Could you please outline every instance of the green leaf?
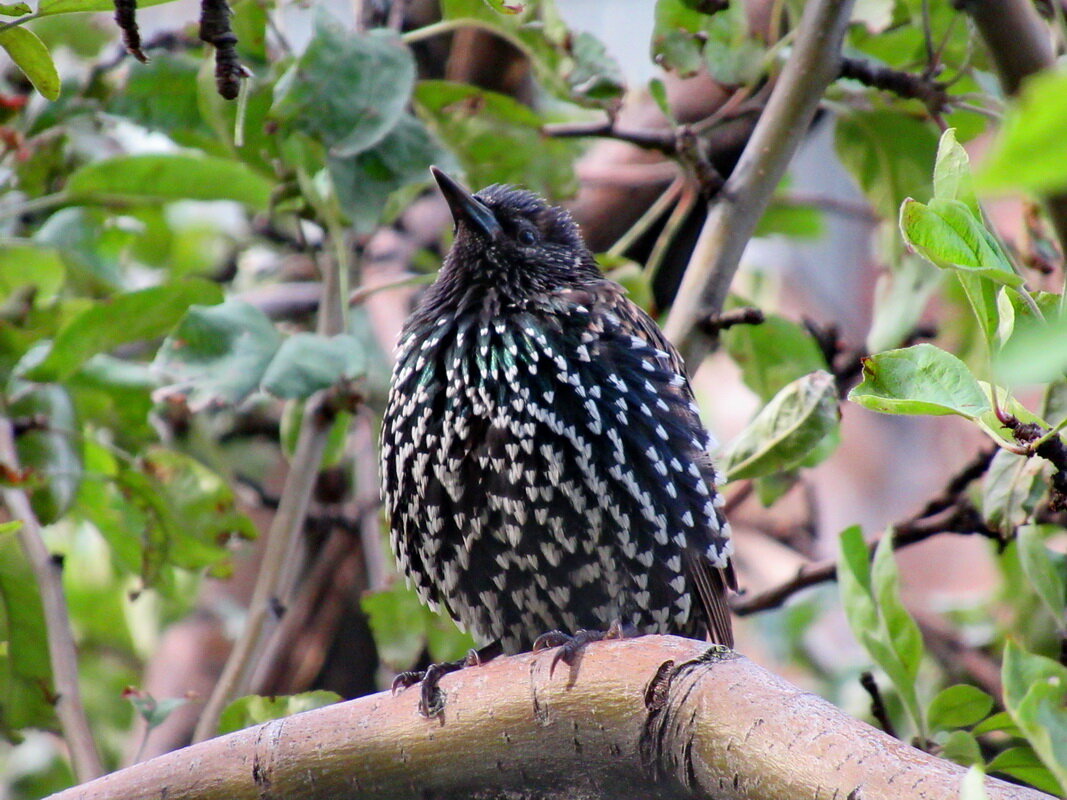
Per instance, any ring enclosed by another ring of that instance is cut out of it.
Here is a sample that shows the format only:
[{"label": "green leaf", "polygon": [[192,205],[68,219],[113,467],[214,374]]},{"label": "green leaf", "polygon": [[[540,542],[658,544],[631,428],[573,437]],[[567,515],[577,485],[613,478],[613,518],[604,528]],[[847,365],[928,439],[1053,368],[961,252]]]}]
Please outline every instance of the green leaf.
[{"label": "green leaf", "polygon": [[988,771],[1002,773],[1058,797],[1063,797],[1064,790],[1050,771],[1030,746],[1020,746],[1006,749],[997,755],[988,765]]},{"label": "green leaf", "polygon": [[985,718],[993,708],[994,702],[993,698],[978,688],[965,684],[957,684],[944,689],[935,696],[928,707],[927,716],[931,730],[950,730],[956,728],[968,727],[977,723]]},{"label": "green leaf", "polygon": [[13,3],[0,3],[0,14],[15,17],[23,16],[32,12],[31,6],[24,2],[17,2]]},{"label": "green leaf", "polygon": [[968,731],[956,729],[950,732],[941,744],[940,756],[963,766],[969,766],[983,763],[980,745],[974,735]]},{"label": "green leaf", "polygon": [[817,371],[794,381],[782,388],[725,450],[721,457],[721,466],[730,481],[789,470],[804,461],[820,442],[837,428],[839,416],[836,386],[833,376],[824,371]]},{"label": "green leaf", "polygon": [[[112,0],[41,0],[38,6],[38,16],[46,16],[58,14],[81,12],[110,12],[114,10],[114,6]],[[138,0],[137,7],[142,8],[162,4],[173,0]]]},{"label": "green leaf", "polygon": [[341,696],[332,691],[316,690],[285,696],[273,696],[269,697],[254,695],[243,697],[230,703],[220,714],[218,735],[222,735],[263,723],[331,705],[343,701]]},{"label": "green leaf", "polygon": [[912,347],[879,353],[863,361],[863,381],[850,392],[849,400],[871,410],[884,413],[910,415],[941,415],[956,414],[972,420],[991,407],[980,386],[963,362],[951,354],[930,344],[923,343]]},{"label": "green leaf", "polygon": [[891,533],[884,534],[880,541],[872,565],[869,561],[869,549],[858,526],[853,526],[843,531],[840,538],[841,554],[838,565],[838,579],[842,602],[850,627],[857,639],[874,661],[889,677],[914,723],[920,736],[926,737],[925,719],[918,698],[915,682],[923,653],[922,641],[917,626],[901,604]]},{"label": "green leaf", "polygon": [[389,588],[363,594],[361,603],[363,610],[367,615],[378,653],[383,662],[395,670],[404,670],[413,665],[426,645],[427,629],[429,611],[423,607],[415,593],[400,580],[395,580]]},{"label": "green leaf", "polygon": [[65,277],[65,267],[62,259],[55,248],[44,246],[29,240],[0,238],[0,297],[6,300],[16,293],[32,288],[34,299],[39,302],[47,302],[54,298],[63,286]]},{"label": "green leaf", "polygon": [[836,120],[835,145],[839,156],[879,215],[886,219],[895,219],[904,200],[909,197],[930,198],[932,188],[930,178],[934,167],[938,141],[930,125],[896,111],[876,110],[855,112]]},{"label": "green leaf", "polygon": [[1053,660],[1026,652],[1009,639],[1005,648],[1002,674],[1005,706],[1043,763],[1062,786],[1067,788],[1067,668]]},{"label": "green leaf", "polygon": [[648,86],[649,94],[657,105],[663,115],[672,126],[676,126],[677,123],[670,105],[666,87],[663,81],[658,78],[654,78],[649,81]]},{"label": "green leaf", "polygon": [[1022,733],[1015,724],[1010,715],[1007,711],[995,713],[973,727],[972,731],[976,736],[993,732],[1000,732],[1012,738],[1022,738]]},{"label": "green leaf", "polygon": [[24,27],[11,27],[0,31],[0,45],[30,81],[36,90],[48,100],[55,100],[59,97],[61,85],[60,78],[48,49],[36,34]]},{"label": "green leaf", "polygon": [[321,9],[316,16],[313,37],[302,55],[276,85],[272,117],[323,143],[334,157],[341,158],[357,155],[379,143],[402,117],[408,104],[415,77],[415,59],[394,32],[377,30],[355,35]]},{"label": "green leaf", "polygon": [[29,727],[52,728],[57,724],[52,701],[52,677],[43,607],[32,568],[13,533],[19,523],[8,522],[0,525],[0,640],[8,646],[0,651],[0,731],[9,738],[17,738],[19,730]]},{"label": "green leaf", "polygon": [[652,59],[666,69],[678,72],[680,77],[690,77],[705,66],[716,80],[728,85],[749,83],[757,79],[762,66],[763,48],[750,34],[743,6],[732,3],[717,14],[709,15],[693,7],[693,3],[686,0],[657,0],[652,37]]},{"label": "green leaf", "polygon": [[77,439],[81,431],[70,396],[65,387],[58,385],[32,385],[16,379],[13,383],[9,412],[15,417],[42,420],[44,425],[26,431],[17,438],[16,444],[21,466],[31,472],[32,487],[28,495],[34,511],[40,521],[46,525],[52,524],[65,515],[73,503],[83,476],[83,469]]},{"label": "green leaf", "polygon": [[1025,82],[1020,96],[1009,109],[996,141],[976,179],[977,187],[985,191],[1016,189],[1042,194],[1067,188],[1067,154],[1061,144],[1067,139],[1067,72],[1060,68],[1035,75]]},{"label": "green leaf", "polygon": [[1067,556],[1053,551],[1044,545],[1045,539],[1050,535],[1057,535],[1063,531],[1059,526],[1043,525],[1021,525],[1017,533],[1018,551],[1023,571],[1035,591],[1051,613],[1057,627],[1062,634],[1067,634]]},{"label": "green leaf", "polygon": [[933,187],[935,199],[962,201],[976,218],[980,218],[981,214],[973,188],[968,155],[961,145],[957,141],[955,129],[950,128],[942,134],[939,144],[933,174]]},{"label": "green leaf", "polygon": [[197,410],[213,404],[237,404],[258,388],[268,365],[282,343],[282,338],[268,317],[252,305],[239,300],[230,300],[219,306],[193,306],[175,331],[165,341],[154,360],[156,368],[175,382],[168,391],[186,393],[190,409]]},{"label": "green leaf", "polygon": [[980,763],[976,763],[971,765],[961,782],[959,800],[988,800],[988,795],[985,790],[985,773]]},{"label": "green leaf", "polygon": [[998,450],[983,479],[982,510],[983,517],[991,529],[1010,535],[1016,528],[1028,520],[1047,491],[1050,465],[1041,458],[1030,458],[1004,450]]},{"label": "green leaf", "polygon": [[162,698],[158,699],[147,693],[131,689],[124,693],[127,700],[131,703],[138,714],[145,722],[149,731],[162,724],[174,711],[190,701],[186,698]]},{"label": "green leaf", "polygon": [[349,380],[362,376],[366,365],[366,360],[360,340],[349,334],[342,334],[329,338],[309,333],[297,333],[285,340],[272,359],[261,380],[261,385],[264,390],[278,397],[289,399],[306,399],[316,392],[334,385],[343,380]]},{"label": "green leaf", "polygon": [[572,165],[578,152],[573,142],[548,138],[541,133],[542,119],[532,110],[509,97],[470,86],[442,81],[421,81],[414,92],[417,109],[433,131],[456,153],[472,186],[478,188],[493,183],[509,183],[521,185],[551,198],[560,198],[574,193],[578,187]]},{"label": "green leaf", "polygon": [[1044,383],[1061,379],[1067,370],[1067,316],[1061,316],[1057,314],[1046,322],[1021,323],[1017,320],[1013,334],[996,357],[994,362],[995,372],[999,379],[1010,385]]},{"label": "green leaf", "polygon": [[978,275],[1004,285],[1016,287],[1023,283],[1022,277],[1017,274],[996,240],[963,201],[933,198],[927,206],[909,198],[903,202],[900,213],[900,225],[905,241],[917,252],[938,267],[961,270],[973,275]]},{"label": "green leaf", "polygon": [[222,291],[216,283],[200,279],[184,279],[172,283],[117,295],[93,305],[69,321],[58,333],[46,358],[25,374],[29,379],[39,381],[63,381],[71,375],[92,356],[110,351],[123,344],[154,339],[168,333],[186,313],[190,306],[218,303],[222,300]]},{"label": "green leaf", "polygon": [[[741,370],[743,382],[766,403],[787,384],[809,373],[828,369],[824,355],[810,333],[801,325],[774,314],[768,314],[760,325],[740,325],[732,327],[723,333],[723,343],[731,357]],[[743,301],[730,302],[729,308],[735,308],[744,305]]]},{"label": "green leaf", "polygon": [[342,211],[352,222],[357,232],[369,233],[379,225],[390,198],[405,187],[424,184],[429,180],[429,166],[442,163],[449,157],[420,120],[405,114],[385,137],[373,147],[352,157],[328,157],[327,165]]},{"label": "green leaf", "polygon": [[268,206],[273,184],[237,161],[229,159],[187,154],[143,154],[119,156],[89,163],[70,175],[66,188],[67,192],[82,202],[119,199],[136,202],[167,201],[183,199],[206,200],[232,200],[261,211]]}]

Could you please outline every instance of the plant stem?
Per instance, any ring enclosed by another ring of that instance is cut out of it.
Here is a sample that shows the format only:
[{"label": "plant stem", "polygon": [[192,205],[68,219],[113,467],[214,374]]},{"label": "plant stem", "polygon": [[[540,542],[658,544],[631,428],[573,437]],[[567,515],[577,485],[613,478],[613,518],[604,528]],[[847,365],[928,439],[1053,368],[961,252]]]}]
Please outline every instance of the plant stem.
[{"label": "plant stem", "polygon": [[[105,774],[82,703],[78,678],[77,654],[62,584],[61,565],[48,550],[41,535],[41,526],[24,490],[13,486],[2,488],[3,501],[12,517],[22,523],[17,535],[21,546],[31,564],[39,589],[45,616],[47,641],[54,684],[56,713],[69,748],[75,774],[81,783]],[[16,472],[20,469],[11,420],[0,416],[0,463]]]},{"label": "plant stem", "polygon": [[808,129],[827,86],[839,74],[841,43],[851,15],[853,0],[809,0],[799,24],[795,47],[786,63],[766,107],[731,176],[713,202],[696,245],[665,328],[666,335],[678,346],[691,371],[696,370],[712,343],[697,330],[698,320],[721,311],[744,249],[792,157]]}]

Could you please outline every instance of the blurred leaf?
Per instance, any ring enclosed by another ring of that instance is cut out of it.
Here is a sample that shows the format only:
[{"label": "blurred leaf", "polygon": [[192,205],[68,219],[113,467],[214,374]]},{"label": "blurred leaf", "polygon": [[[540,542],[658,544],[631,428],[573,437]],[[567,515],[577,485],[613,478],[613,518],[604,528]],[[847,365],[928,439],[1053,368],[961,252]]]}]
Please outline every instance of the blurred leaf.
[{"label": "blurred leaf", "polygon": [[959,800],[988,800],[988,795],[985,790],[985,773],[980,763],[976,763],[971,765],[961,782]]},{"label": "blurred leaf", "polygon": [[477,20],[480,25],[493,30],[528,56],[541,85],[554,95],[564,100],[584,106],[607,109],[616,109],[625,90],[621,69],[602,44],[588,33],[570,31],[560,15],[553,0],[523,0],[519,2],[504,1],[503,5],[511,6],[515,13],[502,14],[489,7],[485,0],[441,0],[441,11],[443,20]]},{"label": "blurred leaf", "polygon": [[867,352],[876,353],[900,346],[913,332],[922,319],[929,299],[942,282],[942,273],[923,259],[905,253],[889,272],[879,276],[875,287],[873,318],[866,340]]},{"label": "blurred leaf", "polygon": [[963,766],[979,765],[984,763],[978,741],[973,734],[965,730],[957,730],[950,732],[941,745],[940,756]]},{"label": "blurred leaf", "polygon": [[1051,659],[1027,652],[1009,639],[1005,648],[1002,674],[1005,706],[1036,753],[1062,787],[1067,787],[1067,668]]},{"label": "blurred leaf", "polygon": [[1042,383],[1061,379],[1067,370],[1067,316],[1055,315],[1046,322],[1042,321],[1034,324],[1023,324],[1017,320],[1014,333],[994,360],[995,372],[999,379],[1010,385]]},{"label": "blurred leaf", "polygon": [[56,249],[38,244],[30,240],[14,239],[0,239],[0,298],[6,300],[22,288],[33,287],[35,301],[46,302],[54,298],[64,284],[65,266]]},{"label": "blurred leaf", "polygon": [[[327,435],[327,439],[322,458],[322,469],[338,465],[346,454],[347,436],[353,415],[344,411],[336,413]],[[302,401],[293,399],[286,402],[280,423],[279,442],[286,458],[292,458],[295,452],[305,409],[305,405]]]},{"label": "blurred leaf", "polygon": [[46,358],[27,372],[26,377],[34,381],[65,380],[93,355],[110,351],[123,344],[154,339],[168,333],[185,314],[190,306],[218,303],[222,300],[222,291],[216,283],[198,279],[185,279],[163,285],[117,295],[95,304],[76,316],[59,331]]},{"label": "blurred leaf", "polygon": [[1001,732],[1012,738],[1022,738],[1022,734],[1008,712],[998,712],[993,714],[973,727],[972,731],[976,736],[992,732]]},{"label": "blurred leaf", "polygon": [[652,56],[654,61],[666,69],[678,72],[680,77],[690,77],[705,66],[716,81],[729,85],[750,83],[757,79],[762,68],[763,48],[750,34],[743,5],[731,4],[712,16],[694,7],[694,3],[687,0],[657,0],[652,38]]},{"label": "blurred leaf", "polygon": [[1057,627],[1062,634],[1067,634],[1067,556],[1053,551],[1044,545],[1047,536],[1061,533],[1063,529],[1058,526],[1044,525],[1021,525],[1017,532],[1018,551],[1023,570],[1034,590],[1051,613]]},{"label": "blurred leaf", "polygon": [[54,101],[59,97],[61,85],[60,78],[48,49],[36,34],[24,27],[10,27],[0,31],[0,47],[6,51],[12,60],[26,76],[37,91],[47,99]]},{"label": "blurred leaf", "polygon": [[[763,323],[756,325],[736,325],[722,333],[723,343],[732,358],[741,369],[743,382],[766,403],[787,384],[807,374],[828,368],[821,350],[809,332],[801,325],[774,314],[767,314]],[[728,309],[745,305],[742,300],[729,303]]]},{"label": "blurred leaf", "polygon": [[978,688],[965,684],[957,684],[944,689],[935,696],[928,707],[927,716],[931,730],[949,730],[974,725],[985,718],[993,708],[994,702],[993,698]]},{"label": "blurred leaf", "polygon": [[77,439],[80,429],[69,394],[62,385],[32,386],[17,380],[9,410],[12,417],[40,420],[41,427],[32,427],[17,437],[16,444],[21,467],[31,470],[33,485],[28,495],[34,511],[43,525],[53,524],[68,511],[76,496],[83,475],[83,471]]},{"label": "blurred leaf", "polygon": [[131,231],[119,225],[113,216],[100,209],[76,207],[68,207],[55,212],[38,229],[33,236],[35,243],[55,249],[66,265],[69,287],[91,295],[107,293],[123,288],[122,254],[135,237]]},{"label": "blurred leaf", "polygon": [[1009,109],[996,141],[976,179],[979,188],[986,191],[1017,189],[1040,194],[1067,188],[1067,154],[1061,144],[1067,139],[1067,72],[1059,69],[1032,76],[1024,83],[1019,98]]},{"label": "blurred leaf", "polygon": [[153,56],[150,62],[131,70],[122,90],[109,97],[106,108],[112,113],[129,119],[151,130],[163,132],[180,145],[208,149],[215,147],[217,156],[223,154],[211,129],[206,123],[198,107],[196,78],[201,62],[185,54],[163,52]]},{"label": "blurred leaf", "polygon": [[187,154],[141,154],[118,156],[88,163],[69,176],[66,191],[79,201],[90,202],[97,200],[159,201],[163,202],[181,199],[210,200],[232,200],[261,211],[268,206],[273,185],[270,181],[253,172],[242,164],[229,159]]},{"label": "blurred leaf", "polygon": [[1050,464],[1039,458],[1030,458],[1000,449],[995,455],[983,479],[982,514],[989,527],[1004,534],[1011,534],[1015,528],[1028,520],[1047,490]]},{"label": "blurred leaf", "polygon": [[156,355],[155,368],[175,382],[169,391],[186,393],[189,408],[198,410],[212,404],[238,404],[257,388],[271,360],[281,345],[282,338],[268,317],[252,305],[239,300],[229,300],[219,306],[192,306],[177,328],[166,340]]},{"label": "blurred leaf", "polygon": [[442,163],[448,156],[421,121],[405,113],[398,121],[394,128],[377,144],[353,157],[329,157],[326,163],[342,210],[352,222],[357,232],[370,233],[381,223],[383,213],[391,196],[396,192],[411,184],[425,184],[429,179],[429,166]]},{"label": "blurred leaf", "polygon": [[923,343],[911,347],[879,353],[863,360],[863,382],[850,391],[848,399],[868,409],[884,413],[912,415],[941,415],[956,414],[971,419],[990,409],[990,404],[978,383],[962,361],[951,354],[928,343]]},{"label": "blurred leaf", "polygon": [[558,198],[573,194],[577,187],[573,164],[577,151],[572,142],[545,137],[541,132],[542,120],[535,112],[507,96],[481,90],[470,86],[442,81],[421,81],[415,90],[417,109],[434,131],[453,151],[462,164],[471,185],[476,189],[492,183],[509,183],[521,185],[551,198]]},{"label": "blurred leaf", "polygon": [[276,84],[272,117],[322,142],[336,158],[352,157],[368,149],[382,140],[404,115],[415,78],[414,58],[393,31],[377,30],[355,35],[321,8],[316,15],[312,39],[298,60]]},{"label": "blurred leaf", "polygon": [[996,240],[983,224],[962,201],[934,197],[927,206],[909,198],[904,201],[900,213],[900,225],[905,241],[921,255],[939,267],[961,270],[973,275],[977,275],[1007,286],[1021,286],[1023,278],[1017,274]]},{"label": "blurred leaf", "polygon": [[163,698],[157,699],[150,694],[134,690],[125,692],[126,698],[134,707],[138,714],[145,722],[148,730],[152,730],[164,722],[176,710],[188,702],[188,698]]},{"label": "blurred leaf", "polygon": [[812,206],[793,203],[784,198],[773,198],[758,222],[754,236],[768,236],[777,234],[797,238],[815,238],[821,236],[824,230],[822,211]]},{"label": "blurred leaf", "polygon": [[310,333],[298,333],[291,336],[282,343],[264,373],[261,383],[264,390],[279,397],[289,399],[306,399],[319,390],[335,385],[340,381],[360,377],[364,372],[366,360],[361,343],[353,335],[343,334],[328,338]]},{"label": "blurred leaf", "polygon": [[428,616],[430,612],[423,607],[415,593],[401,580],[394,580],[388,588],[363,594],[361,603],[363,610],[367,615],[378,653],[383,662],[396,671],[408,670],[416,661],[426,644]]},{"label": "blurred leaf", "polygon": [[261,724],[265,722],[324,707],[343,701],[343,697],[332,691],[316,690],[293,695],[268,697],[255,695],[243,697],[230,703],[221,713],[217,732],[220,736],[235,731]]},{"label": "blurred leaf", "polygon": [[853,634],[875,662],[892,681],[920,736],[926,737],[926,727],[922,708],[919,703],[915,681],[923,654],[922,640],[917,626],[901,603],[891,532],[882,536],[871,565],[869,550],[858,525],[843,531],[840,538],[841,554],[838,564],[838,578],[843,606]]},{"label": "blurred leaf", "polygon": [[1061,797],[1064,791],[1051,772],[1043,763],[1031,747],[1027,746],[1010,747],[999,753],[988,765],[989,772],[998,772],[1024,782],[1042,791]]},{"label": "blurred leaf", "polygon": [[658,78],[654,78],[649,81],[648,87],[649,94],[657,105],[663,115],[672,126],[676,126],[677,122],[670,106],[666,87],[663,81]]},{"label": "blurred leaf", "polygon": [[17,17],[32,13],[31,7],[26,2],[16,2],[12,3],[0,3],[0,14],[8,16]]},{"label": "blurred leaf", "polygon": [[[40,0],[38,7],[38,15],[43,16],[79,12],[110,12],[114,10],[114,6],[112,0]],[[137,4],[138,8],[148,7],[165,3],[172,0],[138,0]]]},{"label": "blurred leaf", "polygon": [[18,528],[19,522],[0,523],[0,640],[7,644],[6,649],[0,650],[0,732],[12,741],[19,738],[18,730],[30,727],[53,728],[57,723],[52,702],[52,677],[43,607],[33,571],[13,532]]},{"label": "blurred leaf", "polygon": [[937,137],[930,126],[914,118],[889,110],[858,111],[837,119],[835,131],[835,146],[842,161],[879,215],[886,219],[895,219],[902,203],[907,197],[929,198],[932,190],[931,180],[937,149]]},{"label": "blurred leaf", "polygon": [[802,462],[821,441],[837,428],[839,417],[837,393],[833,376],[824,371],[817,371],[796,380],[782,388],[745,429],[725,449],[720,458],[720,465],[730,481],[789,470]]}]

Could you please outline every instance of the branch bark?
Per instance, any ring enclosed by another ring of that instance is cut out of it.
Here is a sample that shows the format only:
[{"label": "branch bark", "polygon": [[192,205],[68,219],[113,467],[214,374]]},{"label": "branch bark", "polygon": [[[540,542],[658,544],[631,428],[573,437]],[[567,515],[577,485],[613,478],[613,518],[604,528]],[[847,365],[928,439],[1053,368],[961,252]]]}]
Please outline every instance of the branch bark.
[{"label": "branch bark", "polygon": [[[909,747],[760,668],[739,655],[694,640],[651,636],[590,645],[576,667],[552,666],[554,652],[525,654],[462,670],[442,679],[447,702],[443,717],[427,720],[416,713],[418,690],[379,694],[257,726],[159,757],[52,796],[52,800],[139,800],[164,796],[171,800],[241,800],[268,797],[391,799],[496,797],[527,798],[715,798],[719,800],[801,800],[824,797],[894,800],[901,797],[956,800],[964,769]],[[1047,800],[1049,795],[989,778],[984,786],[990,800]]]},{"label": "branch bark", "polygon": [[827,86],[839,75],[841,45],[853,4],[852,0],[812,0],[805,5],[793,51],[733,173],[710,208],[664,330],[670,340],[676,344],[691,371],[695,371],[711,347],[710,340],[699,332],[697,321],[721,311],[744,249],[791,159],[809,127]]},{"label": "branch bark", "polygon": [[[29,560],[39,588],[45,617],[47,641],[56,697],[55,708],[71,757],[75,774],[82,781],[92,779],[104,773],[80,695],[77,654],[62,584],[61,566],[53,558],[41,536],[41,526],[25,492],[18,487],[5,487],[2,491],[3,502],[13,518],[23,523],[17,534],[21,548]],[[17,474],[20,468],[11,421],[0,417],[0,463]]]}]

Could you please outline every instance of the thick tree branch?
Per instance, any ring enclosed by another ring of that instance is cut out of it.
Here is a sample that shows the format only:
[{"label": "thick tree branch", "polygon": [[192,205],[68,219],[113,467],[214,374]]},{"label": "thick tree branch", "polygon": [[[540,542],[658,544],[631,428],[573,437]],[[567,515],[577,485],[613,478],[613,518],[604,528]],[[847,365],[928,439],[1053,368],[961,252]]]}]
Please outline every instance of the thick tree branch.
[{"label": "thick tree branch", "polygon": [[812,120],[827,86],[840,73],[840,49],[853,4],[852,0],[812,0],[806,4],[798,29],[796,44],[733,173],[712,203],[666,325],[666,335],[678,346],[691,371],[696,371],[712,343],[699,330],[697,322],[721,311],[745,247]]},{"label": "thick tree branch", "polygon": [[[1024,80],[1031,75],[1054,65],[1055,58],[1049,29],[1030,0],[1003,0],[997,3],[990,0],[956,0],[955,5],[970,15],[990,53],[1005,92],[1010,95],[1017,94]],[[1050,219],[1056,232],[1062,252],[1067,253],[1067,194],[1060,193],[1044,197]]]},{"label": "thick tree branch", "polygon": [[[17,534],[20,546],[31,564],[41,597],[45,617],[47,641],[56,697],[55,708],[66,741],[69,747],[75,773],[79,780],[85,781],[103,774],[103,769],[81,699],[78,677],[77,654],[62,584],[61,566],[48,550],[41,536],[41,526],[26,494],[21,488],[10,486],[2,488],[3,502],[13,518],[23,524]],[[20,469],[12,425],[9,419],[0,418],[0,464],[16,475]]]},{"label": "thick tree branch", "polygon": [[[429,720],[417,715],[417,690],[371,696],[251,728],[160,757],[53,796],[52,800],[146,800],[163,796],[171,800],[240,800],[269,797],[386,799],[506,797],[515,798],[716,798],[720,800],[803,800],[820,797],[896,800],[901,797],[955,800],[964,771],[961,767],[909,747],[766,671],[741,656],[684,638],[650,636],[590,645],[575,669],[560,665],[552,672],[553,653],[526,654],[463,670],[442,679],[448,702],[443,717]],[[991,778],[984,785],[990,800],[1040,800],[1049,796]]]}]

